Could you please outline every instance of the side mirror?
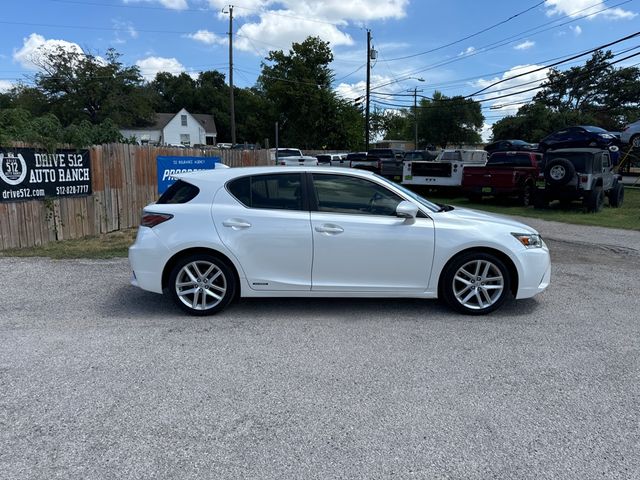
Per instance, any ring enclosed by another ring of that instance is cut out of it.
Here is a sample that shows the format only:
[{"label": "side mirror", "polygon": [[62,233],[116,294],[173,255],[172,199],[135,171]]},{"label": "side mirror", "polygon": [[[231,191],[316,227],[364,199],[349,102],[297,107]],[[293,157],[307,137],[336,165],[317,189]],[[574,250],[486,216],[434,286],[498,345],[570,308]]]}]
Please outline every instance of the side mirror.
[{"label": "side mirror", "polygon": [[412,203],[408,201],[401,201],[397,206],[396,211],[396,215],[401,218],[410,219],[415,219],[419,211],[417,206]]}]

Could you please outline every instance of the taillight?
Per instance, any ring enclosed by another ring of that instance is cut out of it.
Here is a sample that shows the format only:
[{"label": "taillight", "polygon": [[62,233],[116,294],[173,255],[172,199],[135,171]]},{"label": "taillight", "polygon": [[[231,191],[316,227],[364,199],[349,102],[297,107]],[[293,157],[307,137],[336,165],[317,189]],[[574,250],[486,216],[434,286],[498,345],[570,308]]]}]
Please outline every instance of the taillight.
[{"label": "taillight", "polygon": [[158,213],[148,212],[143,212],[143,213],[140,225],[145,227],[149,227],[151,228],[156,226],[160,224],[173,218],[173,215],[169,214]]},{"label": "taillight", "polygon": [[589,178],[587,175],[581,175],[580,178],[580,182],[583,183],[587,183]]},{"label": "taillight", "polygon": [[279,165],[284,166],[286,166],[286,162],[284,161],[280,161]]},{"label": "taillight", "polygon": [[408,162],[406,163],[408,172],[411,172],[412,164],[412,162]]}]

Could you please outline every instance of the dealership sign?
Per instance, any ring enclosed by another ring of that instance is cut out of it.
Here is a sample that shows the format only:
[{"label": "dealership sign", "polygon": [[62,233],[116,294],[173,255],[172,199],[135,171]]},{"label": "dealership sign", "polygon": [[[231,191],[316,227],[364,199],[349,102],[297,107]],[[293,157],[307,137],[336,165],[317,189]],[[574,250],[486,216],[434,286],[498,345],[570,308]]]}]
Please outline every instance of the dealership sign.
[{"label": "dealership sign", "polygon": [[174,183],[176,179],[175,175],[177,174],[201,170],[215,169],[217,164],[221,162],[220,157],[194,157],[162,156],[157,156],[157,163],[158,194],[163,194],[170,185]]},{"label": "dealership sign", "polygon": [[13,201],[39,199],[49,196],[62,196],[85,195],[91,194],[91,174],[89,150],[58,150],[54,153],[49,153],[31,148],[20,148],[10,149],[0,148],[0,201]]}]

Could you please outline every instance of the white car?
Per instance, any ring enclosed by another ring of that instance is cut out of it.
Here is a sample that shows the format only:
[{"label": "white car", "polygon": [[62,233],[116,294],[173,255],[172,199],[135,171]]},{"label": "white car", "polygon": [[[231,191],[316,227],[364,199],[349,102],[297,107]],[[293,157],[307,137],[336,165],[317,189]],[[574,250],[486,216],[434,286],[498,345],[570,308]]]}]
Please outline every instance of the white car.
[{"label": "white car", "polygon": [[[287,166],[318,166],[318,159],[313,156],[304,156],[301,150],[292,148],[279,148],[270,150],[270,156],[276,165]],[[276,149],[277,151],[277,157],[276,154]]]},{"label": "white car", "polygon": [[237,297],[390,297],[441,298],[457,311],[469,314],[482,314],[495,310],[512,294],[517,299],[529,298],[543,291],[549,285],[551,268],[548,248],[534,229],[510,219],[466,209],[436,205],[404,188],[370,172],[332,167],[276,167],[220,169],[180,174],[177,181],[156,202],[145,207],[136,241],[129,249],[133,285],[152,292],[169,294],[179,307],[191,314],[200,315],[218,313]]},{"label": "white car", "polygon": [[637,121],[626,126],[626,128],[621,132],[620,137],[621,142],[627,144],[631,144],[635,149],[640,149],[640,120]]}]

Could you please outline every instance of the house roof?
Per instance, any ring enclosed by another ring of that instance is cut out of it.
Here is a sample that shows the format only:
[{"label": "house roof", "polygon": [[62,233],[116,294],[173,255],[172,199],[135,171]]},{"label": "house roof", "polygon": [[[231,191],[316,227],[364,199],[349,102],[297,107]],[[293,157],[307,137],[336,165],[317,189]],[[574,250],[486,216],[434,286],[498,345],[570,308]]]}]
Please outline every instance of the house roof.
[{"label": "house roof", "polygon": [[[147,131],[163,130],[167,125],[179,112],[177,113],[155,113],[154,122],[152,125],[143,127],[131,127],[131,129],[138,130],[149,130]],[[217,134],[217,131],[213,115],[205,114],[190,114],[204,129],[206,133],[213,134]]]}]

